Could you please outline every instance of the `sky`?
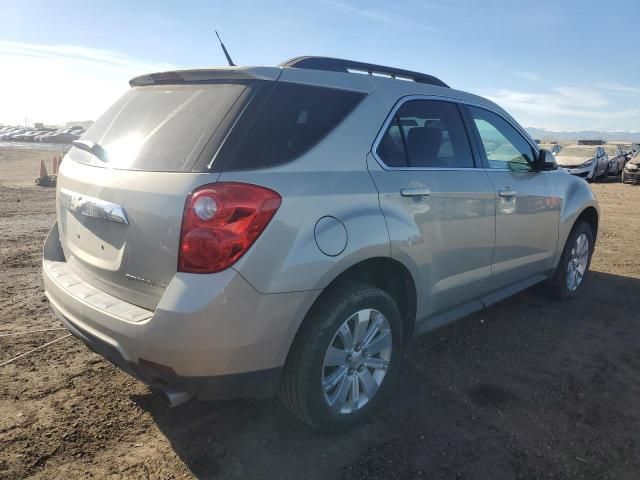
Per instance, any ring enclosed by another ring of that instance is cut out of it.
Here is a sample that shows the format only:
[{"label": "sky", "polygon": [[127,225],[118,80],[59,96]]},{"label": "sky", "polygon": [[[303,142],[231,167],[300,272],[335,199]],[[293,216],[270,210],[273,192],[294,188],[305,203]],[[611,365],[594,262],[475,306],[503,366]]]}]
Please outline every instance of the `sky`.
[{"label": "sky", "polygon": [[563,0],[512,1],[508,0],[408,0],[384,1],[333,0],[121,1],[95,2],[64,0],[0,0],[0,123],[46,122],[55,124],[96,118],[128,88],[128,79],[140,74],[171,69],[216,66],[226,64],[212,29],[218,29],[236,65],[274,65],[298,55],[334,56],[436,74],[452,87],[485,96],[503,106],[524,126],[560,130],[640,131],[640,0]]}]

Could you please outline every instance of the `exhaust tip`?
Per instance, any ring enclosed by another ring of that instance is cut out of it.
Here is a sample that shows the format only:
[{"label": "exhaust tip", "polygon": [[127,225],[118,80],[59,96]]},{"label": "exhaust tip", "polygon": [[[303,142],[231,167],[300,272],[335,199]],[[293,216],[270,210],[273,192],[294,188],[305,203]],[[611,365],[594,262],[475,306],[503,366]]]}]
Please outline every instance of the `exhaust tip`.
[{"label": "exhaust tip", "polygon": [[192,398],[192,394],[185,392],[169,390],[163,390],[164,393],[168,400],[168,404],[170,408],[174,408],[179,406],[187,402]]}]

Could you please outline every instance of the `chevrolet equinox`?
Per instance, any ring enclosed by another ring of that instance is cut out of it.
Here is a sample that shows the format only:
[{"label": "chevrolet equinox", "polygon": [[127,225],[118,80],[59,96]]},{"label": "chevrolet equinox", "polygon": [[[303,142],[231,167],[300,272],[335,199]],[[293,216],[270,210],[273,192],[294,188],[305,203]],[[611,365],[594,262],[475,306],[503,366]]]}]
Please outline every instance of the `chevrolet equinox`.
[{"label": "chevrolet equinox", "polygon": [[541,282],[558,299],[577,296],[587,275],[598,227],[598,207],[588,183],[557,168],[553,154],[540,148],[507,112],[484,98],[452,89],[435,76],[383,66],[322,57],[299,57],[275,67],[238,67],[164,72],[139,76],[130,81],[131,88],[74,144],[60,167],[57,184],[57,220],[44,245],[43,274],[46,294],[57,316],[75,336],[126,372],[164,392],[174,406],[194,397],[204,400],[243,397],[263,398],[278,394],[291,412],[316,429],[344,429],[368,417],[385,397],[392,396],[404,346],[411,336],[429,331]]}]

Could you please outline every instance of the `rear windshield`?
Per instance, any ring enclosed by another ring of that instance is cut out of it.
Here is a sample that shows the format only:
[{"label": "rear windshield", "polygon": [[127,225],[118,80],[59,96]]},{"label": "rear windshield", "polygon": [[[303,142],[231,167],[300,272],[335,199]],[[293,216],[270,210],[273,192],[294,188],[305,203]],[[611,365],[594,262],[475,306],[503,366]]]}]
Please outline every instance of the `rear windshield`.
[{"label": "rear windshield", "polygon": [[271,90],[253,99],[226,141],[213,164],[214,170],[236,170],[266,168],[288,162],[298,157],[313,147],[337,126],[362,99],[366,94],[351,91],[282,82],[276,82]]},{"label": "rear windshield", "polygon": [[73,158],[80,160],[84,159],[94,165],[127,170],[179,171],[190,170],[200,154],[233,105],[250,85],[237,83],[224,84],[148,86],[132,88],[97,120],[82,138],[98,143],[106,153],[108,161],[104,163],[88,155],[78,155]]}]

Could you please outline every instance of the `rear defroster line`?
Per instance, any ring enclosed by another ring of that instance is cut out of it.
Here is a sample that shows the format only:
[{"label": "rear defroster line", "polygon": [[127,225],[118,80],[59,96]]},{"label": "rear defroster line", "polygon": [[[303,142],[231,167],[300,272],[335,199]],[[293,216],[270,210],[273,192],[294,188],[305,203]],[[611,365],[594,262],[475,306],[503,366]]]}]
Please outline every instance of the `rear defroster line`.
[{"label": "rear defroster line", "polygon": [[25,356],[35,352],[44,348],[52,344],[71,336],[71,334],[68,334],[51,341],[44,344],[24,353],[20,354],[13,358],[2,363],[0,363],[0,367],[4,366],[17,360]]}]

